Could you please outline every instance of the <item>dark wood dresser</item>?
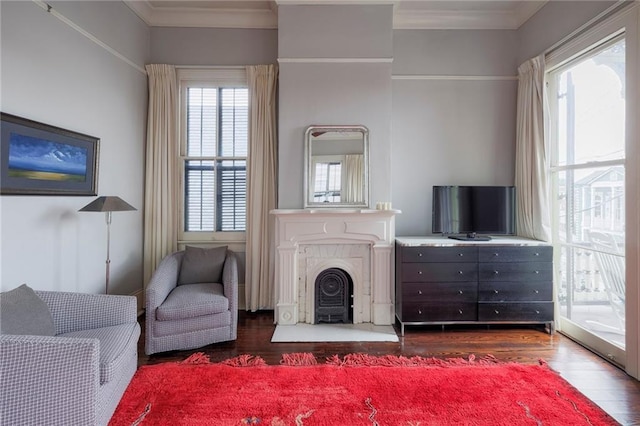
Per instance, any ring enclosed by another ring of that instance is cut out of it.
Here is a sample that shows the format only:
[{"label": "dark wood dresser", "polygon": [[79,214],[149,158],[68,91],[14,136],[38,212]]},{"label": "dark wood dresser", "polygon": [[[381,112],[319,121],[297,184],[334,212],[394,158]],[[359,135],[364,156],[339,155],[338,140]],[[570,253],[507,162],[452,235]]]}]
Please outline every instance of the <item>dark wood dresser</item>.
[{"label": "dark wood dresser", "polygon": [[552,246],[539,241],[513,237],[496,237],[490,241],[460,241],[439,237],[405,237],[396,239],[396,285],[395,310],[403,336],[405,325],[473,323],[542,323],[548,327],[549,333],[553,332],[554,311],[553,294],[553,255]]}]

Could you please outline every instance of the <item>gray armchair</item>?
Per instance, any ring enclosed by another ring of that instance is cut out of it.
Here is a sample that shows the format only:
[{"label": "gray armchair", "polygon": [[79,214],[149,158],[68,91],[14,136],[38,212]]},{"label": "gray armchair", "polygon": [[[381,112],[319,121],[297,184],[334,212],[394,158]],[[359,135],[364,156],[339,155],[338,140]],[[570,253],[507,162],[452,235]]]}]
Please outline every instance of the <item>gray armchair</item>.
[{"label": "gray armchair", "polygon": [[107,424],[137,368],[137,343],[140,333],[140,327],[137,321],[137,305],[135,297],[42,291],[36,291],[37,296],[47,305],[53,319],[52,335],[20,335],[6,334],[0,335],[0,425],[103,425]]},{"label": "gray armchair", "polygon": [[235,340],[237,335],[238,297],[238,273],[236,254],[224,247],[219,247],[212,249],[202,249],[187,246],[186,250],[173,253],[164,258],[154,273],[145,291],[146,320],[145,325],[145,351],[148,355],[164,351],[193,349],[217,342]]}]

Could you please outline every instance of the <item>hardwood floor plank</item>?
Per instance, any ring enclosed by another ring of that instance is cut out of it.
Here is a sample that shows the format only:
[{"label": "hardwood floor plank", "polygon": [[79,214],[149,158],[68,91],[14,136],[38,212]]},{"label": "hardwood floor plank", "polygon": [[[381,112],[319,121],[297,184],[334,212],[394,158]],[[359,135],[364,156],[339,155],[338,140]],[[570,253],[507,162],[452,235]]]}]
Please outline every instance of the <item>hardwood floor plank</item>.
[{"label": "hardwood floor plank", "polygon": [[[236,341],[216,344],[193,350],[167,352],[148,356],[144,354],[144,317],[139,318],[143,332],[139,344],[139,365],[145,365],[182,360],[195,352],[202,352],[208,355],[213,363],[244,354],[259,356],[271,365],[279,364],[282,354],[296,352],[310,352],[320,361],[334,355],[342,356],[352,353],[365,353],[379,356],[389,354],[393,355],[447,358],[492,355],[501,361],[528,364],[536,364],[543,360],[554,370],[623,425],[640,425],[640,383],[615,366],[569,339],[558,333],[549,336],[541,327],[525,326],[485,326],[407,327],[399,342],[352,342],[270,343],[275,328],[272,311],[253,313],[240,311],[238,323],[238,337]],[[395,330],[400,335],[399,328]]]}]

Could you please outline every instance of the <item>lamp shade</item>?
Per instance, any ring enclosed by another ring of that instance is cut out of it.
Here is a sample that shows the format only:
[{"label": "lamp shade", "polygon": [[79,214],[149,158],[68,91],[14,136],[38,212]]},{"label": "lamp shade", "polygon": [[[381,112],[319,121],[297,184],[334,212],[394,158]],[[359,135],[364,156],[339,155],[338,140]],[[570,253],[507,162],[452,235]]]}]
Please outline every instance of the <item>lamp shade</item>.
[{"label": "lamp shade", "polygon": [[79,210],[83,212],[104,212],[123,211],[127,211],[138,210],[117,196],[101,196]]}]

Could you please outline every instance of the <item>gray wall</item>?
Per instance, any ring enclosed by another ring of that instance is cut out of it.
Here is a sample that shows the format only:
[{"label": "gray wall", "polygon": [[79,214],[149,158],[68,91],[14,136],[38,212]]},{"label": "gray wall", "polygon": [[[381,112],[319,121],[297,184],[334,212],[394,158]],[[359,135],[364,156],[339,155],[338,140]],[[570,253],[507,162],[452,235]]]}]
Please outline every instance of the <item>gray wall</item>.
[{"label": "gray wall", "polygon": [[[432,186],[453,184],[468,185],[512,185],[514,181],[515,131],[517,82],[513,78],[516,74],[517,38],[516,31],[412,30],[395,30],[394,35],[392,134],[392,200],[394,208],[402,210],[396,221],[396,233],[400,236],[431,234],[431,222]],[[411,79],[399,79],[399,76],[415,76]]]},{"label": "gray wall", "polygon": [[[142,288],[142,228],[144,143],[146,122],[146,75],[111,54],[32,2],[4,2],[0,4],[1,22],[1,59],[2,111],[100,138],[98,191],[100,195],[118,195],[139,209],[135,212],[114,213],[111,240],[111,292],[131,295]],[[7,290],[26,283],[37,289],[100,293],[104,291],[106,248],[106,228],[104,215],[100,213],[79,213],[78,209],[92,201],[95,197],[41,196],[1,196],[0,201],[1,223],[1,290]],[[57,2],[52,4],[55,9],[135,63],[143,66],[148,56],[149,44],[148,28],[121,2]]]},{"label": "gray wall", "polygon": [[268,64],[276,63],[278,30],[242,29],[186,28],[164,27],[151,27],[151,63],[162,63],[178,65],[230,66]]},{"label": "gray wall", "polygon": [[[344,6],[328,5],[316,6],[280,5],[279,10],[279,56],[280,60],[279,103],[279,208],[303,208],[303,163],[304,131],[310,125],[364,125],[370,130],[370,179],[371,203],[391,200],[391,63],[383,61],[392,57],[392,6]],[[362,63],[357,60],[367,58]]]}]

